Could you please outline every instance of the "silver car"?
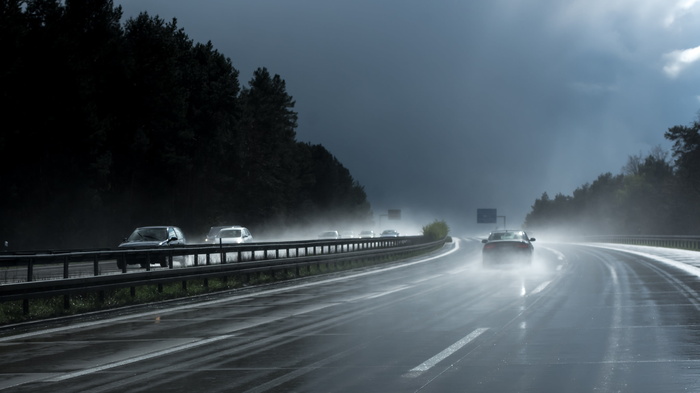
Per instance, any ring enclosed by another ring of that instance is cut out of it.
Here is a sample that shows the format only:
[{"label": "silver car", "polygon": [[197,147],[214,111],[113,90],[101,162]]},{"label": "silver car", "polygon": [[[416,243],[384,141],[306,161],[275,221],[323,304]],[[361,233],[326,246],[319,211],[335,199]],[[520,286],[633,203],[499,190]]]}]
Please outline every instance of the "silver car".
[{"label": "silver car", "polygon": [[364,230],[359,233],[359,238],[374,238],[375,236],[374,231],[370,230]]},{"label": "silver car", "polygon": [[222,229],[228,227],[235,226],[233,225],[224,225],[220,226],[214,226],[210,227],[209,231],[204,240],[204,242],[208,244],[212,244],[215,237],[219,232]]},{"label": "silver car", "polygon": [[235,244],[251,242],[253,241],[253,236],[247,228],[240,226],[232,226],[230,227],[224,227],[219,230],[212,240],[212,244]]},{"label": "silver car", "polygon": [[319,234],[318,237],[320,239],[339,239],[340,237],[340,235],[338,231],[332,230],[334,231],[326,231]]}]

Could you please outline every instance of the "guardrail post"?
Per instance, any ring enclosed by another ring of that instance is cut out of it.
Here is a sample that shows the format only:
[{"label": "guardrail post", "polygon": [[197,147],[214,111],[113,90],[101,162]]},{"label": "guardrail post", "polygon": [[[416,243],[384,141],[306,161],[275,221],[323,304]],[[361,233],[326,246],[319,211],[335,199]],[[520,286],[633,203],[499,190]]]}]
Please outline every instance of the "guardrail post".
[{"label": "guardrail post", "polygon": [[63,278],[65,279],[69,278],[69,263],[68,256],[66,256],[62,259],[64,259],[63,264]]},{"label": "guardrail post", "polygon": [[30,259],[29,259],[27,267],[27,280],[25,281],[29,282],[33,281],[33,277],[34,259],[32,258]]}]

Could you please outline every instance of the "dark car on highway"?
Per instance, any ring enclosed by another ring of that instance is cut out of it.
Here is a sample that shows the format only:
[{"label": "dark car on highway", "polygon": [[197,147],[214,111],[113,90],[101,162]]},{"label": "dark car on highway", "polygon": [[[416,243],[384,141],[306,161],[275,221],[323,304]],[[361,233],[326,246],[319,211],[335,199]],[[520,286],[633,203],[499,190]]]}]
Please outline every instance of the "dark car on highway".
[{"label": "dark car on highway", "polygon": [[380,237],[399,237],[400,235],[398,231],[392,229],[388,229],[381,232]]},{"label": "dark car on highway", "polygon": [[503,230],[490,233],[488,239],[483,239],[482,256],[482,262],[485,267],[506,264],[519,264],[530,265],[532,262],[534,250],[532,243],[536,239],[528,237],[526,232],[519,230]]},{"label": "dark car on highway", "polygon": [[[136,249],[155,248],[186,244],[186,239],[180,228],[173,226],[148,226],[136,228],[119,246],[119,248],[131,249],[136,248]],[[123,270],[126,265],[137,264],[144,268],[149,264],[158,264],[163,267],[168,266],[168,261],[166,257],[161,255],[155,260],[147,260],[146,254],[142,254],[134,255],[126,254],[117,258],[117,264],[118,268]]]}]

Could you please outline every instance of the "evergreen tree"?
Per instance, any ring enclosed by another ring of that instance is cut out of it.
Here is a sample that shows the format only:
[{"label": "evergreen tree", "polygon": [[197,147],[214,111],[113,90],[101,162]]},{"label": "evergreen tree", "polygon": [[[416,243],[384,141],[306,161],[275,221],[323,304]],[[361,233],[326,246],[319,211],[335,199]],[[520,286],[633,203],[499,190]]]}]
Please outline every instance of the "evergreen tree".
[{"label": "evergreen tree", "polygon": [[243,199],[239,202],[246,205],[245,219],[252,221],[264,221],[270,219],[283,219],[289,212],[287,203],[292,195],[298,191],[298,186],[293,182],[297,179],[296,172],[296,164],[293,158],[296,150],[295,131],[297,124],[297,114],[293,109],[295,102],[286,90],[286,85],[279,75],[271,76],[266,68],[259,68],[254,73],[248,87],[243,89],[241,96],[242,111],[240,127],[241,179],[237,192]]}]

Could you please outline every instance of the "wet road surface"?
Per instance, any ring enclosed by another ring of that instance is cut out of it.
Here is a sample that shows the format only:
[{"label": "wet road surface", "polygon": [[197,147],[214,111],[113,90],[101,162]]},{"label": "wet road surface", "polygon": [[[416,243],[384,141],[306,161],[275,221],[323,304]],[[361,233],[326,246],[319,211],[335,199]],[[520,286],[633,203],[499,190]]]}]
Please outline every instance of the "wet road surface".
[{"label": "wet road surface", "polygon": [[481,268],[479,242],[463,238],[445,246],[440,252],[399,264],[196,299],[131,309],[126,311],[0,331],[0,391],[31,392],[459,392],[700,392],[700,278],[694,273],[640,255],[588,245],[536,243],[536,258],[532,267]]}]

